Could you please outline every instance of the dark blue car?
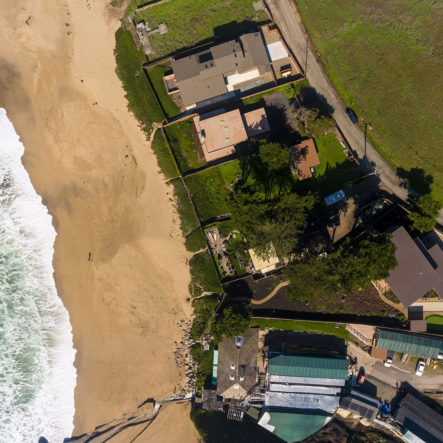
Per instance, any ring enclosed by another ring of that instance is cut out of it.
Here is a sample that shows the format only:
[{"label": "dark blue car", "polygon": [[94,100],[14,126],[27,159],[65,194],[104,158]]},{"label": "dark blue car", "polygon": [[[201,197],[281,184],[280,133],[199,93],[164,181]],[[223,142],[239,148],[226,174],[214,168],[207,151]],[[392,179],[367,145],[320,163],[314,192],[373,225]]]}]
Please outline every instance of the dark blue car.
[{"label": "dark blue car", "polygon": [[346,113],[353,124],[354,123],[358,123],[358,118],[355,112],[350,108],[346,108]]}]

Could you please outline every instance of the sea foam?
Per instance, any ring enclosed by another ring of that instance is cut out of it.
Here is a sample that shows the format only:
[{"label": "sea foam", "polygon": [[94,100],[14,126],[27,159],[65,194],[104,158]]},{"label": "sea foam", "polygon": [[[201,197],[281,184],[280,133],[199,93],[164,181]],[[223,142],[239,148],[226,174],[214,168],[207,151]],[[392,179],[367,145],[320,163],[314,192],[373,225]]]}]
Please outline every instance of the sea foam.
[{"label": "sea foam", "polygon": [[24,149],[4,109],[0,108],[0,442],[37,442],[42,435],[50,442],[61,442],[72,434],[74,410],[74,391],[76,380],[76,372],[73,364],[75,356],[68,313],[57,293],[53,276],[52,260],[56,233],[52,225],[52,219],[33,187],[21,161]]}]

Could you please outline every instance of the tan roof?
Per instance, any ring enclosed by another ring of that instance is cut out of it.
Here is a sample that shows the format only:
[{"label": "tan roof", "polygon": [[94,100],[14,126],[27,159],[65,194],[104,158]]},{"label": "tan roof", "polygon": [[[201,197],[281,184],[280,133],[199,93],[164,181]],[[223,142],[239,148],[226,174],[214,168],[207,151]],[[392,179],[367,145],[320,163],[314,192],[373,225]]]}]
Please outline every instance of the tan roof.
[{"label": "tan roof", "polygon": [[272,270],[276,269],[278,262],[279,264],[279,259],[272,244],[271,243],[270,249],[270,253],[269,258],[265,259],[258,257],[253,249],[249,249],[249,254],[255,270],[260,272],[264,274]]},{"label": "tan roof", "polygon": [[302,180],[313,177],[310,168],[321,164],[317,152],[314,141],[312,138],[303,141],[297,145],[293,146],[292,150],[292,154],[297,167],[299,179]]},{"label": "tan roof", "polygon": [[234,145],[243,142],[248,138],[239,109],[235,110],[213,116],[202,115],[194,117],[194,122],[198,132],[206,160],[211,161],[234,153]]},{"label": "tan roof", "polygon": [[373,358],[382,360],[386,360],[388,351],[383,349],[379,349],[374,346],[373,345],[370,349],[370,354]]},{"label": "tan roof", "polygon": [[206,161],[213,161],[230,155],[235,152],[235,145],[247,140],[250,137],[266,132],[270,129],[265,110],[261,108],[247,113],[242,116],[238,109],[226,113],[224,107],[215,111],[194,117],[194,121]]},{"label": "tan roof", "polygon": [[269,132],[270,128],[265,109],[261,108],[246,113],[243,115],[245,128],[246,128],[246,132],[248,137],[252,137],[265,132]]}]

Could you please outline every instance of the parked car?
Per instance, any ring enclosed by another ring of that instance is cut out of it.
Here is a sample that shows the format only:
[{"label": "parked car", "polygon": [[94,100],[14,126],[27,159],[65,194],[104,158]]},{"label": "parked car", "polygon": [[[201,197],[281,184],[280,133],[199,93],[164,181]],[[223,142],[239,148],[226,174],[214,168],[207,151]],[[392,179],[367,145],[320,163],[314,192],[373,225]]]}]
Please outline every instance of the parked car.
[{"label": "parked car", "polygon": [[346,113],[353,124],[358,123],[358,118],[355,112],[350,108],[346,108]]},{"label": "parked car", "polygon": [[416,370],[415,374],[418,376],[422,376],[424,371],[425,365],[424,361],[423,359],[419,359],[417,363]]},{"label": "parked car", "polygon": [[384,363],[384,366],[387,367],[391,367],[392,365],[394,353],[391,351],[390,350],[387,354],[387,357]]},{"label": "parked car", "polygon": [[365,380],[365,371],[363,367],[361,367],[357,377],[357,383],[361,385],[364,384]]},{"label": "parked car", "polygon": [[340,190],[324,198],[324,200],[327,206],[333,205],[334,204],[344,199],[345,198],[345,194],[343,190]]}]

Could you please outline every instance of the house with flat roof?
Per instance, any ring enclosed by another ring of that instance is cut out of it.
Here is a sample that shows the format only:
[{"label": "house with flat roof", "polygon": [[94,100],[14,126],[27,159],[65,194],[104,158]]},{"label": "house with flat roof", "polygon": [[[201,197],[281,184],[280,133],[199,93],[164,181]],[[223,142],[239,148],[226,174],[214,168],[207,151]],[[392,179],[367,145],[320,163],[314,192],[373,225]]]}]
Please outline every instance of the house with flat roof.
[{"label": "house with flat roof", "polygon": [[291,148],[291,157],[293,166],[298,176],[299,180],[302,180],[313,177],[314,167],[319,165],[320,161],[314,141],[311,137],[310,139],[305,140]]},{"label": "house with flat roof", "polygon": [[266,259],[262,257],[257,255],[254,249],[249,249],[248,252],[251,258],[253,266],[255,272],[263,274],[263,275],[276,269],[280,263],[280,260],[277,255],[274,246],[271,244],[270,246],[269,255]]},{"label": "house with flat roof", "polygon": [[443,440],[443,416],[409,393],[400,401],[399,408],[394,418],[401,426],[401,431],[405,440],[412,443],[418,443],[422,442],[431,443],[441,443]]},{"label": "house with flat roof", "polygon": [[326,423],[328,419],[338,408],[340,397],[348,375],[348,360],[340,356],[317,353],[304,354],[282,354],[269,358],[266,377],[264,409],[258,424],[288,442],[300,441],[315,433]]},{"label": "house with flat roof", "polygon": [[225,338],[219,345],[218,350],[217,383],[217,395],[221,396],[225,399],[243,399],[251,389],[256,385],[258,378],[258,338],[259,332],[258,328],[250,328],[241,336]]},{"label": "house with flat roof", "polygon": [[265,109],[261,108],[243,114],[237,109],[227,112],[223,108],[208,113],[194,116],[193,120],[206,161],[212,161],[217,160],[235,153],[235,145],[245,141],[252,137],[268,132],[270,129]]},{"label": "house with flat roof", "polygon": [[177,85],[184,105],[188,109],[209,105],[234,96],[238,93],[253,89],[266,84],[275,84],[271,66],[262,36],[259,31],[242,35],[233,40],[213,46],[208,49],[172,61],[172,67]]},{"label": "house with flat roof", "polygon": [[385,280],[393,292],[404,306],[408,307],[433,289],[441,299],[443,296],[443,252],[438,243],[429,249],[426,248],[419,238],[413,239],[403,226],[393,231],[393,242],[396,247],[395,255],[397,259],[398,263],[397,267],[391,271],[389,277]]},{"label": "house with flat roof", "polygon": [[443,337],[437,335],[413,333],[406,331],[378,328],[375,335],[375,348],[391,351],[410,354],[415,356],[424,357],[429,357],[435,359],[443,360]]}]

